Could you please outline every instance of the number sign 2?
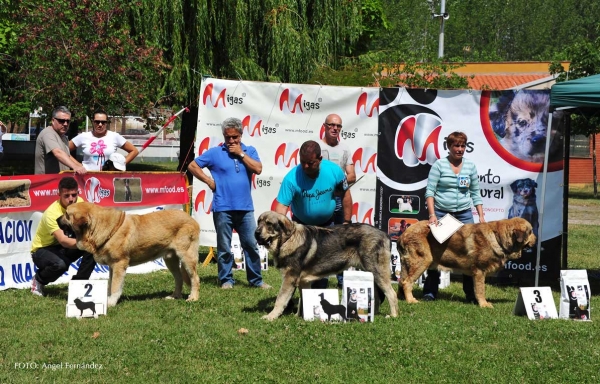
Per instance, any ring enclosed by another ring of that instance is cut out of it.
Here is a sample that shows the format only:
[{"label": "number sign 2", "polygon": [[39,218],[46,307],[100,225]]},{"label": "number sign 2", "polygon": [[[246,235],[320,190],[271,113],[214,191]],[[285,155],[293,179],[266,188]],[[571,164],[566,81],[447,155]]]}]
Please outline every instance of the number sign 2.
[{"label": "number sign 2", "polygon": [[92,317],[96,318],[100,315],[106,315],[108,292],[108,280],[72,280],[69,282],[68,297],[66,308],[66,317]]}]

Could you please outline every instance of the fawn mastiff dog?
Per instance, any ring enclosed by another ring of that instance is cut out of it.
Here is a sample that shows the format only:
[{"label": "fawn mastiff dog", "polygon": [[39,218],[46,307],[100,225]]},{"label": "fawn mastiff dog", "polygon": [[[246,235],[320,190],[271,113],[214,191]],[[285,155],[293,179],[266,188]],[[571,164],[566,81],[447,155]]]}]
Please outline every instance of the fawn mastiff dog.
[{"label": "fawn mastiff dog", "polygon": [[109,266],[109,291],[108,306],[115,306],[121,295],[127,267],[147,262],[162,257],[175,280],[175,290],[169,298],[181,298],[183,281],[192,288],[187,301],[194,301],[198,300],[199,280],[196,269],[197,265],[200,229],[198,223],[183,211],[169,210],[158,211],[142,215],[126,215],[123,211],[98,206],[91,203],[82,202],[68,206],[64,215],[58,219],[59,227],[74,231],[79,249],[92,253],[97,263]]},{"label": "fawn mastiff dog", "polygon": [[[418,302],[412,294],[413,284],[423,272],[432,267],[444,270],[455,270],[473,276],[475,295],[480,307],[493,307],[485,298],[485,279],[486,275],[499,269],[509,260],[518,259],[521,255],[521,250],[527,247],[533,247],[536,242],[536,238],[532,231],[531,223],[522,218],[510,218],[487,223],[471,224],[466,224],[441,245],[433,236],[427,221],[421,221],[410,226],[397,240],[397,247],[400,254],[401,264],[401,278],[402,290],[408,303],[414,303]],[[400,288],[397,296],[401,295]]]}]

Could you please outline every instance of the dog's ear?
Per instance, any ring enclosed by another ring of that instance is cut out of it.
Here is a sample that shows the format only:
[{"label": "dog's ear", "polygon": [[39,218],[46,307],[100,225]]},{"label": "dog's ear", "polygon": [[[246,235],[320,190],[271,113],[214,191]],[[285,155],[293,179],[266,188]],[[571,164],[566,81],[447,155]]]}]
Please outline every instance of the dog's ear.
[{"label": "dog's ear", "polygon": [[286,238],[288,238],[291,236],[295,229],[295,223],[284,215],[280,215],[279,224]]},{"label": "dog's ear", "polygon": [[506,133],[506,127],[505,118],[508,112],[511,103],[514,98],[515,94],[513,91],[508,91],[502,93],[498,100],[498,102],[491,106],[489,113],[490,122],[494,132],[501,138],[505,137]]},{"label": "dog's ear", "polygon": [[513,192],[517,192],[518,184],[520,180],[515,180],[514,182],[510,184],[510,186]]},{"label": "dog's ear", "polygon": [[513,231],[513,240],[515,243],[516,244],[523,244],[525,241],[526,236],[526,232],[524,231],[520,228],[514,228]]},{"label": "dog's ear", "polygon": [[537,182],[533,181],[535,180],[530,179],[535,189],[536,188],[538,187]]}]

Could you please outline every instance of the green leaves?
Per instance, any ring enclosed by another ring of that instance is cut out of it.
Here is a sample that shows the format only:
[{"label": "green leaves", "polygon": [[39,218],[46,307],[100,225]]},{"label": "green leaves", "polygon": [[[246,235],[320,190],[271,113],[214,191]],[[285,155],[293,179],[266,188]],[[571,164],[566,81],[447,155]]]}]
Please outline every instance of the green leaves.
[{"label": "green leaves", "polygon": [[18,97],[50,110],[57,105],[66,105],[80,118],[100,107],[111,113],[121,113],[125,111],[139,112],[151,107],[160,86],[160,79],[164,66],[160,52],[130,32],[126,16],[130,6],[128,1],[105,2],[87,0],[82,2],[24,0],[18,4],[17,14],[24,16],[19,22],[18,70],[11,74],[24,86]]}]

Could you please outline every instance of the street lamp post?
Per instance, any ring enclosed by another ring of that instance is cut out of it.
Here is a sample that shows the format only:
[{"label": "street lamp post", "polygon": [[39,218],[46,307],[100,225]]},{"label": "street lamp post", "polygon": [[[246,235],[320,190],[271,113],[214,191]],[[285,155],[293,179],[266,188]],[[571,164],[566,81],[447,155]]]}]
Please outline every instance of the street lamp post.
[{"label": "street lamp post", "polygon": [[442,58],[444,55],[444,31],[445,21],[449,19],[449,15],[445,9],[445,5],[446,0],[441,0],[440,9],[440,13],[436,14],[433,10],[433,0],[428,0],[429,6],[430,6],[431,14],[432,18],[440,18],[440,30],[439,39],[438,58]]}]

